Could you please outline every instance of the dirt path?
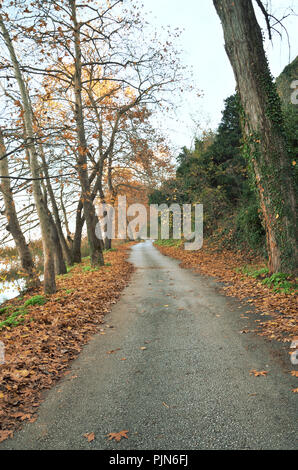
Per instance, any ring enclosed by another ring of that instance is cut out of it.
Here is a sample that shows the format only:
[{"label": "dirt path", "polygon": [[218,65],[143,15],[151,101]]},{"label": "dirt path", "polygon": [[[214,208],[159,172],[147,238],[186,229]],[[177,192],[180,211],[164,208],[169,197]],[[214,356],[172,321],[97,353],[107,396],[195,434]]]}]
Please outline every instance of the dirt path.
[{"label": "dirt path", "polygon": [[[252,333],[240,334],[242,330],[251,326],[252,320],[244,317],[248,306],[221,294],[215,281],[180,268],[177,261],[161,255],[148,241],[132,247],[131,260],[137,267],[129,287],[125,289],[121,299],[107,317],[107,323],[115,328],[105,328],[105,335],[96,335],[73,364],[70,374],[47,393],[36,422],[27,425],[11,439],[0,444],[0,449],[224,449],[297,449],[297,396],[291,392],[295,379],[289,373],[292,369],[287,346],[276,343],[270,343]],[[128,429],[128,438],[118,443],[107,440],[106,434]],[[254,377],[249,374],[251,369],[268,371],[267,377]],[[95,432],[95,440],[89,443],[83,434]]]}]

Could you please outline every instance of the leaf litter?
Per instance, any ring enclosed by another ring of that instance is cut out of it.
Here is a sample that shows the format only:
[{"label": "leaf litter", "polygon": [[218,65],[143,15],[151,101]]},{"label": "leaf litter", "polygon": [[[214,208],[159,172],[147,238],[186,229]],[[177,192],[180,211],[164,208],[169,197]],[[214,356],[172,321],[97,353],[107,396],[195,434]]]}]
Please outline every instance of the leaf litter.
[{"label": "leaf litter", "polygon": [[[41,401],[41,395],[43,391],[52,387],[58,379],[65,375],[72,360],[77,357],[83,347],[95,333],[105,333],[100,330],[104,321],[104,317],[111,309],[112,305],[116,303],[123,289],[127,285],[134,268],[127,260],[128,254],[127,249],[134,243],[129,243],[118,246],[117,251],[108,252],[105,256],[105,261],[112,264],[90,272],[81,270],[83,266],[87,264],[89,260],[85,260],[71,269],[71,275],[59,276],[57,280],[57,293],[47,297],[47,302],[43,305],[35,305],[30,307],[30,311],[23,323],[13,328],[5,327],[0,332],[0,340],[5,344],[5,364],[0,365],[0,442],[12,436],[14,431],[20,428],[24,421],[35,421],[36,413]],[[15,298],[4,305],[18,306],[33,295],[42,293],[41,288],[24,295],[22,299]],[[72,375],[71,380],[76,377]]]}]

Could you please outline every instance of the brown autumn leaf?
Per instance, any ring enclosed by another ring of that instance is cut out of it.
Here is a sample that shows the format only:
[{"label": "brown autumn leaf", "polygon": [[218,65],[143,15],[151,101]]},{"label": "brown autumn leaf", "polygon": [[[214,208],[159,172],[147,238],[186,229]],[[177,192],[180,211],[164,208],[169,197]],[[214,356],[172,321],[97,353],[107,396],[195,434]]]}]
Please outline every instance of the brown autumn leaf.
[{"label": "brown autumn leaf", "polygon": [[293,393],[298,393],[298,388],[295,388],[293,389],[292,390]]},{"label": "brown autumn leaf", "polygon": [[295,377],[298,377],[298,371],[291,371],[291,375]]},{"label": "brown autumn leaf", "polygon": [[93,432],[89,433],[84,434],[84,437],[89,441],[87,442],[92,442],[95,438],[95,433]]},{"label": "brown autumn leaf", "polygon": [[11,437],[13,437],[13,431],[11,430],[3,430],[1,431],[0,429],[0,442],[2,442],[8,438]]},{"label": "brown autumn leaf", "polygon": [[18,412],[14,414],[15,419],[16,418],[20,418],[21,421],[24,421],[25,419],[29,419],[31,418],[31,414],[27,413],[28,414],[25,414],[21,412]]},{"label": "brown autumn leaf", "polygon": [[107,351],[107,354],[112,354],[122,349],[120,348],[118,348],[114,350]]},{"label": "brown autumn leaf", "polygon": [[20,381],[21,380],[29,375],[30,375],[30,371],[23,369],[24,370],[19,370],[15,371],[11,374],[11,378],[16,381]]},{"label": "brown autumn leaf", "polygon": [[254,369],[253,368],[250,372],[250,375],[254,375],[256,377],[262,376],[266,377],[268,373],[268,371],[258,371]]},{"label": "brown autumn leaf", "polygon": [[30,420],[31,418],[31,414],[25,414],[20,417],[21,421],[23,421],[27,419]]},{"label": "brown autumn leaf", "polygon": [[108,440],[113,440],[113,438],[116,442],[120,442],[122,438],[124,438],[128,439],[127,433],[130,432],[127,430],[123,430],[117,433],[113,433],[113,432],[108,434]]}]

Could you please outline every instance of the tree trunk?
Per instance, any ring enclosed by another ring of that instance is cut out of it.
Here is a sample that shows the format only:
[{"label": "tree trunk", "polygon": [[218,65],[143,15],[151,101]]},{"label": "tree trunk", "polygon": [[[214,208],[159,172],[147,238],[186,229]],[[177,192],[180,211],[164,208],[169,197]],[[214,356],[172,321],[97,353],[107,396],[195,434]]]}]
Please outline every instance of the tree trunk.
[{"label": "tree trunk", "polygon": [[[11,234],[14,240],[18,253],[20,259],[21,265],[26,277],[26,284],[27,288],[36,287],[41,283],[35,268],[32,256],[21,229],[17,215],[14,202],[13,195],[10,184],[8,162],[6,157],[2,158],[6,154],[6,150],[1,129],[0,130],[0,190],[3,196],[6,216],[8,224],[6,228]],[[1,178],[2,175],[5,178]]]},{"label": "tree trunk", "polygon": [[44,254],[44,290],[45,294],[51,294],[56,292],[56,288],[54,262],[53,254],[54,248],[52,241],[50,229],[50,221],[48,215],[47,208],[43,198],[42,192],[39,179],[39,163],[34,141],[34,135],[32,119],[31,107],[29,98],[21,72],[19,63],[14,50],[12,42],[3,20],[2,15],[0,15],[0,26],[5,43],[9,52],[15,76],[19,89],[22,101],[24,114],[25,133],[27,140],[27,147],[30,159],[30,167],[32,178],[32,185],[34,198],[40,224]]},{"label": "tree trunk", "polygon": [[81,73],[82,75],[80,40],[80,26],[77,21],[76,14],[76,0],[70,0],[70,4],[72,12],[73,30],[74,35],[75,53],[74,87],[75,103],[75,116],[77,128],[78,146],[77,169],[82,190],[82,200],[84,212],[84,217],[86,221],[88,240],[90,250],[91,266],[104,265],[101,240],[96,237],[96,227],[98,220],[91,196],[87,165],[87,158],[88,150],[85,133],[82,99],[82,86]]},{"label": "tree trunk", "polygon": [[80,199],[76,212],[76,222],[74,236],[72,243],[72,254],[73,260],[76,264],[81,262],[81,248],[82,232],[85,221],[84,215],[82,215],[83,204],[82,203]]},{"label": "tree trunk", "polygon": [[271,273],[279,271],[293,273],[297,270],[297,247],[296,242],[297,236],[295,195],[293,174],[294,170],[288,150],[283,127],[283,121],[280,102],[268,65],[263,46],[262,33],[257,21],[251,0],[212,0],[222,23],[225,40],[225,47],[234,72],[243,110],[243,126],[246,152],[249,160],[249,165],[255,180],[266,232],[269,261],[269,269]]},{"label": "tree trunk", "polygon": [[[42,159],[43,165],[44,174],[46,178],[46,186],[51,202],[54,218],[54,222],[60,245],[62,249],[63,255],[68,265],[72,265],[72,260],[71,251],[67,243],[63,233],[62,226],[59,214],[59,210],[57,205],[56,200],[49,176],[48,168],[45,155],[42,146],[40,146],[40,154]],[[66,267],[61,265],[61,262],[59,262],[60,268],[65,273],[67,272]],[[59,272],[58,274],[63,274],[63,272]],[[56,271],[57,274],[57,268]]]},{"label": "tree trunk", "polygon": [[55,246],[54,257],[55,272],[57,275],[66,274],[67,270],[63,255],[63,251],[61,246],[59,234],[54,220],[52,215],[49,210],[49,218],[51,221],[51,234],[53,242]]}]

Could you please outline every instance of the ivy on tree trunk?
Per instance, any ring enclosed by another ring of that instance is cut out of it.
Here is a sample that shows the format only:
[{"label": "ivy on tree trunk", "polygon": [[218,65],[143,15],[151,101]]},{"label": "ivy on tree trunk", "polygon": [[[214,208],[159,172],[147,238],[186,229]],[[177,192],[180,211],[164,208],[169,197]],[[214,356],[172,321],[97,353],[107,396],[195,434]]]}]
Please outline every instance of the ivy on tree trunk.
[{"label": "ivy on tree trunk", "polygon": [[264,225],[266,230],[267,246],[269,258],[269,271],[294,273],[297,269],[297,236],[294,173],[291,156],[288,150],[283,124],[281,105],[269,68],[264,49],[261,29],[257,21],[251,0],[213,0],[217,12],[221,20],[224,33],[226,51],[232,66],[236,80],[243,112],[242,122],[244,134],[244,145],[257,190]]}]

